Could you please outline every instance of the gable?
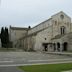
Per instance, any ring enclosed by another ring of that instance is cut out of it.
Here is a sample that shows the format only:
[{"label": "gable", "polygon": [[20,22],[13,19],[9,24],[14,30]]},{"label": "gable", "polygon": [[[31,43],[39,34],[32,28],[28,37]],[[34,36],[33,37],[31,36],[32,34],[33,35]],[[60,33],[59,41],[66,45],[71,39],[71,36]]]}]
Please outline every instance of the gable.
[{"label": "gable", "polygon": [[61,12],[58,13],[52,16],[51,16],[53,20],[62,21],[67,22],[65,21],[70,22],[71,22],[71,19],[68,15],[61,11]]}]

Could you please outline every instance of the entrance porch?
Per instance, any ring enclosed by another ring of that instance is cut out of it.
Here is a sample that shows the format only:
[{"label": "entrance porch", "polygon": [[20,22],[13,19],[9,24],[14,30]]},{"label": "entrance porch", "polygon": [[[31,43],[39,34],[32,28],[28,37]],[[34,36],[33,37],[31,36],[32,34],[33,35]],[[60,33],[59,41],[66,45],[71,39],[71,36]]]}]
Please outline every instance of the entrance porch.
[{"label": "entrance porch", "polygon": [[57,52],[61,52],[65,51],[66,52],[68,48],[68,43],[67,42],[59,43],[61,42],[58,42],[54,43],[42,43],[43,49],[43,51],[48,51]]},{"label": "entrance porch", "polygon": [[53,47],[52,45],[54,52],[57,51],[55,52],[60,52],[67,51],[68,47],[68,43],[66,42],[61,43],[57,42],[58,43],[53,43]]}]

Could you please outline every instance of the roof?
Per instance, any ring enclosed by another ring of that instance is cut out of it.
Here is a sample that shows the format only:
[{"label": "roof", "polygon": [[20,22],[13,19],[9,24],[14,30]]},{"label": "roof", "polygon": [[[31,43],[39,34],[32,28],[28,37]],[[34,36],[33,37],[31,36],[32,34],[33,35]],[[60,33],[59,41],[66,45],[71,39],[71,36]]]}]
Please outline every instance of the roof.
[{"label": "roof", "polygon": [[48,19],[44,21],[43,21],[37,25],[32,28],[32,29],[39,26],[39,25],[43,24],[48,21],[52,19],[53,18],[50,18]]},{"label": "roof", "polygon": [[11,27],[10,25],[10,29],[15,30],[28,30],[28,28],[18,27]]},{"label": "roof", "polygon": [[52,17],[61,13],[65,15],[69,18],[71,17],[69,16],[64,12],[62,11],[59,12],[51,16]]},{"label": "roof", "polygon": [[19,39],[19,40],[25,38],[32,36],[38,35],[36,34],[38,33],[52,26],[53,25],[50,26],[45,28],[35,32],[28,35],[28,34],[25,36]]}]

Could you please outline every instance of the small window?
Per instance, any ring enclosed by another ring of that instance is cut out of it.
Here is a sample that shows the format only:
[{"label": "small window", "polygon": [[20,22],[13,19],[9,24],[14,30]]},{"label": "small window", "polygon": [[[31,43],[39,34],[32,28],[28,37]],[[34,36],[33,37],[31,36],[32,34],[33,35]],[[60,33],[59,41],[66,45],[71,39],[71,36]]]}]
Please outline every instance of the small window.
[{"label": "small window", "polygon": [[45,40],[47,40],[46,37]]},{"label": "small window", "polygon": [[62,27],[61,29],[61,36],[62,34]]},{"label": "small window", "polygon": [[55,25],[57,25],[57,21],[55,21]]},{"label": "small window", "polygon": [[65,34],[65,27],[63,25],[60,29],[61,31],[61,35]]},{"label": "small window", "polygon": [[64,15],[60,15],[61,19],[64,19]]}]

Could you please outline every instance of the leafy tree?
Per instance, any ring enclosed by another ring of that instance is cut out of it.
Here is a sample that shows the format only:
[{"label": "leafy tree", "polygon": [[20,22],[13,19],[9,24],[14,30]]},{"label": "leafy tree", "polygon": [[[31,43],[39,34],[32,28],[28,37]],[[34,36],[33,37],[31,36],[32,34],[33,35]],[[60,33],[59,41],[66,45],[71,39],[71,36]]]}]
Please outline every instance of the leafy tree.
[{"label": "leafy tree", "polygon": [[5,27],[5,44],[6,46],[4,47],[8,48],[9,41],[9,37],[8,28]]},{"label": "leafy tree", "polygon": [[0,33],[0,37],[1,39],[1,35]]},{"label": "leafy tree", "polygon": [[8,28],[6,26],[4,30],[3,26],[1,29],[1,41],[2,47],[7,48],[9,47],[9,37]]},{"label": "leafy tree", "polygon": [[2,47],[4,47],[4,43],[5,39],[3,38],[5,37],[4,34],[4,28],[2,26],[1,31],[1,39]]}]

